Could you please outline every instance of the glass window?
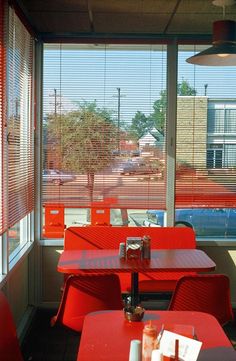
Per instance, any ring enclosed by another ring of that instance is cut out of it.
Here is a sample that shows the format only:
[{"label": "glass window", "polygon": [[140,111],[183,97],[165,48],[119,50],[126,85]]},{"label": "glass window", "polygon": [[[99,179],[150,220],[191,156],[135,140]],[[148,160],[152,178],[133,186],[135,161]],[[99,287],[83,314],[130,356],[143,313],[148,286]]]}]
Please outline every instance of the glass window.
[{"label": "glass window", "polygon": [[[166,45],[70,45],[62,44],[60,45],[45,45],[44,56],[44,111],[43,134],[43,202],[45,209],[44,235],[50,235],[50,223],[52,236],[56,234],[55,224],[65,225],[59,219],[60,213],[54,214],[47,212],[51,205],[72,209],[88,209],[101,206],[114,210],[109,221],[115,224],[127,224],[123,210],[143,209],[165,207],[165,138],[166,116]],[[91,216],[86,217],[87,222],[108,222],[104,211],[104,217],[94,221],[92,212]],[[82,222],[73,216],[74,222]],[[58,227],[58,235],[62,229]]]},{"label": "glass window", "polygon": [[[89,45],[45,45],[44,58],[44,72],[43,175],[44,235],[48,237],[63,234],[63,227],[69,223],[99,223],[139,225],[165,225],[166,199],[166,180],[165,176],[166,162],[166,133],[171,125],[166,123],[166,107],[167,103],[166,82],[166,46],[154,45]],[[232,96],[235,92],[235,67],[201,67],[186,63],[186,58],[203,49],[202,46],[179,45],[178,54],[176,167],[175,192],[176,221],[189,222],[182,215],[184,210],[191,210],[191,214],[184,213],[189,221],[203,214],[210,217],[212,222],[217,222],[217,216],[223,214],[224,225],[229,224],[235,209],[236,199],[236,189],[233,180],[236,167],[235,156],[236,135],[234,124],[236,101]],[[196,227],[197,235],[215,237],[217,233],[208,221],[209,226],[204,222],[202,228]],[[88,210],[101,206],[96,221]],[[217,234],[222,237],[234,236],[234,231],[227,232],[223,225],[223,231]]]},{"label": "glass window", "polygon": [[9,263],[18,255],[26,243],[30,242],[30,234],[29,229],[33,222],[29,223],[29,218],[34,206],[34,127],[32,115],[32,91],[33,69],[33,40],[31,36],[16,14],[13,8],[10,6],[4,17],[2,7],[5,2],[1,2],[0,9],[0,53],[0,135],[1,140],[0,165],[1,182],[0,183],[0,223],[1,245],[1,271],[7,272]]},{"label": "glass window", "polygon": [[31,240],[30,232],[32,225],[32,218],[33,218],[32,214],[28,214],[27,216],[22,219],[13,226],[9,228],[7,233],[8,241],[8,246],[9,262],[11,262],[16,257],[26,244],[28,244]]},{"label": "glass window", "polygon": [[224,165],[225,167],[230,169],[233,170],[235,169],[236,161],[236,144],[225,144],[224,149],[224,160],[225,164]]},{"label": "glass window", "polygon": [[232,98],[232,94],[235,94],[236,82],[235,83],[236,72],[235,67],[194,66],[185,62],[186,58],[198,51],[198,47],[193,47],[192,52],[189,46],[179,46],[178,83],[186,84],[182,94],[178,94],[177,140],[176,153],[177,162],[176,185],[176,205],[175,220],[188,222],[195,230],[198,236],[217,237],[226,237],[236,236],[236,231],[233,223],[235,214],[236,188],[233,178],[235,177],[236,161],[234,148],[236,144],[235,118],[236,99]]},{"label": "glass window", "polygon": [[[32,211],[34,206],[34,127],[32,115],[32,86],[33,64],[33,39],[12,8],[9,8],[9,29],[7,78],[8,76],[7,99],[7,111],[8,115],[7,124],[7,151],[3,153],[8,155],[7,164],[7,173],[3,174],[3,179],[7,179],[6,184],[9,191],[4,194],[7,199],[8,205],[3,211],[3,215],[8,221],[7,227],[12,227],[24,217]],[[2,232],[7,229],[3,229]]]},{"label": "glass window", "polygon": [[224,109],[208,109],[208,114],[207,129],[209,133],[224,133],[225,125],[225,113]]},{"label": "glass window", "polygon": [[226,109],[225,112],[225,124],[226,122],[225,131],[227,133],[231,133],[235,134],[236,132],[236,109]]}]

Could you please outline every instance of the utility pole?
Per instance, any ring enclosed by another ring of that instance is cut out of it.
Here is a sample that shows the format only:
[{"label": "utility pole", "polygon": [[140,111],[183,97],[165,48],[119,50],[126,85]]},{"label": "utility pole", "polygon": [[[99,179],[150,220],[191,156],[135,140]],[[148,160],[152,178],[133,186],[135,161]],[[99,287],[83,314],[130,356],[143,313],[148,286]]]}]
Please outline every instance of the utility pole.
[{"label": "utility pole", "polygon": [[117,113],[117,148],[120,155],[120,110],[121,106],[120,99],[121,97],[125,97],[125,95],[121,95],[121,88],[119,87],[118,86],[117,91],[118,92],[117,96],[113,96],[118,98]]},{"label": "utility pole", "polygon": [[57,106],[60,105],[60,102],[57,101],[57,98],[61,96],[57,94],[57,89],[54,88],[54,92],[53,94],[49,94],[49,97],[54,97],[54,114],[56,118],[57,116]]},{"label": "utility pole", "polygon": [[117,139],[118,145],[118,151],[120,156],[120,88],[117,88],[118,94],[118,135]]}]

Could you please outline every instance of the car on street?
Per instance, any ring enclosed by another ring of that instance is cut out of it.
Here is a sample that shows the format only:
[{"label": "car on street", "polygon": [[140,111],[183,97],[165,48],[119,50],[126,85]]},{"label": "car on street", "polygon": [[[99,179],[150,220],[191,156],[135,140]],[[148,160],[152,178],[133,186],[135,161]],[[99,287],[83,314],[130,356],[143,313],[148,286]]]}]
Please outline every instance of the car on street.
[{"label": "car on street", "polygon": [[[175,215],[175,224],[178,225],[188,226],[192,227],[195,231],[197,236],[208,236],[231,237],[236,236],[236,208],[201,208],[191,209],[186,208],[184,209],[177,209]],[[164,211],[160,210],[147,210],[147,218],[143,222],[143,226],[153,227],[164,226]]]},{"label": "car on street", "polygon": [[62,185],[65,183],[74,181],[76,178],[76,176],[75,175],[64,172],[57,169],[44,169],[43,172],[42,176],[43,182],[52,183],[56,185]]},{"label": "car on street", "polygon": [[141,158],[142,159],[137,159],[129,160],[122,164],[122,166],[120,170],[120,174],[123,175],[130,174],[128,175],[137,174],[153,174],[158,173],[158,168],[153,163],[146,161],[145,160]]}]

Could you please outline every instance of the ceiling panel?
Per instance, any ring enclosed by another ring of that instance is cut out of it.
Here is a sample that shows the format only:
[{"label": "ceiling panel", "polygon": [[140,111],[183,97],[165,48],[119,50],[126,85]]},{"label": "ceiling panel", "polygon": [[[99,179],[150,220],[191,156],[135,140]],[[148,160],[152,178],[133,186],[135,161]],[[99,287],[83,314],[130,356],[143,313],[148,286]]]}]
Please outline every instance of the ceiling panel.
[{"label": "ceiling panel", "polygon": [[47,32],[50,33],[62,33],[60,32],[67,33],[65,32],[71,33],[82,32],[82,33],[91,31],[90,21],[87,13],[83,13],[67,12],[66,13],[56,12],[51,13],[51,16],[45,16],[42,12],[38,12],[33,14],[35,15],[34,19],[34,27],[41,33]]},{"label": "ceiling panel", "polygon": [[[212,22],[223,19],[223,12],[222,7],[217,7],[213,5],[211,0],[100,0],[55,0],[51,1],[39,0],[15,0],[36,32],[40,34],[44,40],[49,36],[57,38],[61,33],[65,37],[82,36],[86,35],[93,36],[104,34],[103,36],[125,34],[146,34],[163,36],[168,35],[188,34],[211,35],[212,31]],[[225,18],[231,19],[236,21],[236,4],[230,7],[226,7],[226,14]]]},{"label": "ceiling panel", "polygon": [[87,11],[88,7],[88,1],[86,0],[33,0],[22,0],[21,1],[17,1],[19,4],[23,4],[25,8],[29,11],[34,11],[38,12],[41,11],[45,12],[58,11],[56,12],[76,11],[80,10]]},{"label": "ceiling panel", "polygon": [[198,34],[199,32],[199,23],[201,23],[201,26],[205,33],[211,33],[212,31],[212,22],[209,22],[209,16],[205,14],[190,14],[185,18],[184,23],[184,28],[182,25],[183,21],[183,17],[182,14],[178,14],[173,18],[168,29],[168,33],[172,33],[173,34],[177,33],[182,34]]},{"label": "ceiling panel", "polygon": [[[177,12],[179,12],[183,14],[199,14],[199,13],[203,14],[207,14],[210,16],[213,14],[218,14],[216,15],[222,16],[223,12],[223,8],[213,5],[212,0],[181,0],[179,4]],[[236,7],[234,4],[233,6],[229,6],[225,7],[225,11],[228,15],[236,12]]]},{"label": "ceiling panel", "polygon": [[95,31],[99,32],[122,33],[133,33],[131,34],[140,33],[145,33],[145,34],[149,33],[153,34],[154,33],[162,33],[164,29],[169,18],[169,16],[163,15],[156,16],[152,14],[136,14],[132,16],[127,14],[114,14],[107,16],[103,14],[97,14],[94,17],[94,27]]},{"label": "ceiling panel", "polygon": [[155,13],[157,14],[164,11],[165,12],[170,13],[174,10],[175,6],[178,1],[174,0],[144,0],[108,0],[110,1],[102,0],[90,0],[91,7],[93,11],[98,12],[105,12],[112,13],[110,12],[129,13]]}]

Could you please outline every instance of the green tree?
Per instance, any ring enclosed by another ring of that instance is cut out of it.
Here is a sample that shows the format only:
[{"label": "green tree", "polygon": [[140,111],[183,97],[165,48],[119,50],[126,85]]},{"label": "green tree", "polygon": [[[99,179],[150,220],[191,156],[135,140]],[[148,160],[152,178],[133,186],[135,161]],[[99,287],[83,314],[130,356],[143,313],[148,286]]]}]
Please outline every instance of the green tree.
[{"label": "green tree", "polygon": [[61,155],[61,165],[64,170],[68,170],[77,173],[87,174],[87,184],[89,192],[90,201],[93,201],[94,181],[95,174],[99,172],[109,165],[110,165],[113,159],[112,155],[112,151],[114,148],[114,140],[117,134],[117,130],[113,123],[104,118],[96,107],[95,108],[88,106],[87,108],[82,106],[79,110],[67,113],[60,116],[60,117],[52,115],[48,120],[48,142],[54,143],[54,147],[59,147],[59,152]]},{"label": "green tree", "polygon": [[99,108],[97,105],[97,104],[96,100],[92,101],[93,102],[85,101],[85,100],[82,102],[75,102],[78,106],[80,110],[88,111],[92,113],[96,114],[100,116],[106,120],[110,122],[114,122],[113,118],[111,117],[114,115],[114,111],[103,107],[104,108]]},{"label": "green tree", "polygon": [[189,82],[183,78],[182,77],[182,81],[177,86],[177,94],[181,96],[194,96],[198,93],[197,92],[194,88],[190,86]]},{"label": "green tree", "polygon": [[[164,129],[166,121],[167,94],[167,90],[162,90],[160,93],[160,98],[155,101],[153,105],[153,112],[148,116],[144,116],[146,115],[138,110],[132,120],[131,126],[127,129],[132,137],[138,139],[141,137],[153,128],[155,128],[162,134],[164,134]],[[189,83],[188,81],[183,78],[182,79],[181,83],[178,83],[177,88],[177,95],[184,96],[196,96],[197,92]]]},{"label": "green tree", "polygon": [[[154,103],[153,107],[154,111],[150,116],[152,120],[153,124],[153,126],[157,129],[163,134],[164,134],[164,130],[166,119],[167,97],[167,91],[163,89],[160,93],[160,99],[156,100]],[[198,93],[197,92],[194,88],[190,86],[189,82],[186,80],[182,79],[181,83],[178,83],[177,88],[177,95],[182,96],[194,96]]]},{"label": "green tree", "polygon": [[164,130],[166,118],[167,97],[167,93],[166,90],[162,90],[160,93],[160,99],[156,100],[153,105],[153,109],[154,109],[153,113],[150,114],[150,119],[152,123],[153,127],[154,127],[159,130],[161,134],[164,134]]},{"label": "green tree", "polygon": [[137,140],[141,137],[152,128],[152,125],[150,121],[150,118],[145,116],[145,114],[140,111],[137,111],[134,118],[132,119],[132,123],[128,130],[131,137]]}]

